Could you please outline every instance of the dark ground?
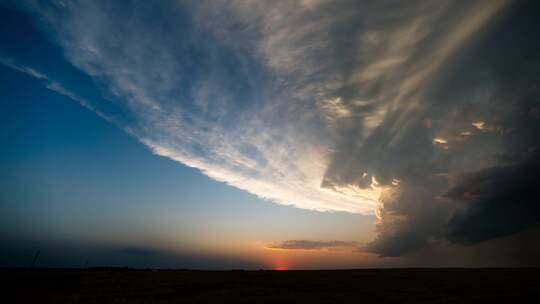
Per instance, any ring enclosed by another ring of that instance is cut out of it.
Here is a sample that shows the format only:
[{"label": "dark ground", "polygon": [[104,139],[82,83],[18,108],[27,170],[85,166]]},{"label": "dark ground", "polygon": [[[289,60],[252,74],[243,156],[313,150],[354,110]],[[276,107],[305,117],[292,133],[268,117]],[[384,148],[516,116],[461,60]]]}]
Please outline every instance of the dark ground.
[{"label": "dark ground", "polygon": [[76,270],[72,269],[0,269],[0,279],[3,303],[206,303],[210,302],[225,303],[346,303],[350,302],[367,303],[539,303],[540,289],[540,269],[416,269],[317,271],[208,271],[101,269]]}]

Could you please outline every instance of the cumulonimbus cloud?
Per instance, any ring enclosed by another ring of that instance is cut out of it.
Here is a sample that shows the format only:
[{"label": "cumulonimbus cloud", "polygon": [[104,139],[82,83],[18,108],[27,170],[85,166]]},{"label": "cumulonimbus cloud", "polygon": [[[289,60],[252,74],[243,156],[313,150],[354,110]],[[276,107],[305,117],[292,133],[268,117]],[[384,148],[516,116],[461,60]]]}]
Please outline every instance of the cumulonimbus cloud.
[{"label": "cumulonimbus cloud", "polygon": [[[27,1],[23,8],[42,17],[43,26],[62,47],[68,60],[100,84],[113,102],[120,104],[130,118],[122,127],[157,154],[199,169],[208,176],[275,202],[309,209],[341,211],[379,215],[378,238],[367,248],[382,255],[400,255],[425,245],[430,239],[443,235],[450,215],[461,205],[445,193],[469,173],[500,165],[495,155],[511,154],[509,133],[527,129],[508,115],[529,111],[528,121],[534,120],[534,104],[518,102],[509,107],[500,97],[502,69],[492,68],[486,58],[484,64],[471,65],[466,58],[481,58],[477,43],[509,7],[506,0],[486,2],[418,1],[413,4],[387,1],[193,1],[150,4],[139,2],[127,9],[119,3],[94,1],[45,4]],[[521,149],[534,148],[529,133]]]}]

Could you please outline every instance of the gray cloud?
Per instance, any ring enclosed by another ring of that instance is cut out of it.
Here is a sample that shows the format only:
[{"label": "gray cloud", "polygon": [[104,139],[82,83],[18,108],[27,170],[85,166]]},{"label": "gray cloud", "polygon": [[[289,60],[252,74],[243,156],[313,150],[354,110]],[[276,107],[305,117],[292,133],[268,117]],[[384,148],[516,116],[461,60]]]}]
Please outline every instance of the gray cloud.
[{"label": "gray cloud", "polygon": [[448,223],[446,237],[451,241],[466,244],[470,244],[512,234],[523,230],[540,221],[540,205],[538,201],[540,194],[538,183],[540,179],[540,156],[537,151],[535,158],[511,165],[489,168],[472,174],[464,178],[461,183],[448,192],[447,196],[452,199],[466,202],[465,208],[454,213]]},{"label": "gray cloud", "polygon": [[[540,57],[531,54],[539,46],[533,41],[532,18],[527,10],[534,11],[532,7],[515,5],[511,12],[456,57],[449,66],[442,69],[437,75],[439,79],[424,98],[426,105],[410,127],[403,130],[403,141],[398,141],[381,154],[381,159],[389,165],[377,167],[386,168],[402,180],[400,187],[381,199],[381,220],[377,227],[379,237],[367,248],[383,256],[397,256],[411,254],[442,240],[448,240],[454,243],[471,245],[519,232],[538,222],[537,193],[534,186],[537,167],[538,135],[538,88],[531,86]],[[392,157],[386,156],[390,151],[400,154]],[[485,53],[496,48],[496,52]],[[435,142],[436,137],[443,141]]]}]

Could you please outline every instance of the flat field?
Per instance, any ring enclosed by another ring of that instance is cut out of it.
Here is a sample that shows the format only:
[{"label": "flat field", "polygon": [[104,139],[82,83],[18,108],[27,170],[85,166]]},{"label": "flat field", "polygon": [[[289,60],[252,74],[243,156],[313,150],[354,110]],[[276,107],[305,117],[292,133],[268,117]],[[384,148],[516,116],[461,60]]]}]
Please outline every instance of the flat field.
[{"label": "flat field", "polygon": [[6,303],[255,303],[453,303],[540,303],[540,269],[380,269],[312,271],[214,271],[103,269],[0,269],[1,285]]}]

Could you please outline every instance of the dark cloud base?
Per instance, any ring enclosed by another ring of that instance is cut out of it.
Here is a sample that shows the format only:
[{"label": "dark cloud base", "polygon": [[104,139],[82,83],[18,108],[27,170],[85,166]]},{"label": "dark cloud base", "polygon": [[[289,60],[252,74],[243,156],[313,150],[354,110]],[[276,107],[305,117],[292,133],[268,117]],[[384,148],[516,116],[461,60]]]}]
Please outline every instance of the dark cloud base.
[{"label": "dark cloud base", "polygon": [[463,210],[457,211],[449,220],[446,238],[453,242],[465,244],[472,244],[490,239],[508,235],[521,231],[540,221],[540,154],[537,153],[533,159],[514,165],[491,168],[474,173],[463,180],[461,184],[450,190],[447,196],[456,200],[466,201],[467,207]]},{"label": "dark cloud base", "polygon": [[[540,66],[540,44],[536,37],[540,27],[537,17],[540,8],[537,3],[522,1],[511,5],[493,25],[456,56],[441,70],[448,74],[439,79],[426,98],[429,106],[405,134],[404,139],[382,153],[384,163],[391,165],[377,167],[387,170],[380,176],[387,176],[386,183],[393,175],[408,180],[402,184],[399,192],[385,202],[382,212],[382,221],[377,228],[379,237],[366,248],[382,256],[412,256],[433,247],[435,243],[448,242],[445,248],[455,246],[457,256],[465,251],[481,252],[489,259],[490,254],[477,248],[489,247],[495,251],[505,252],[514,246],[525,252],[538,252],[529,246],[523,246],[519,233],[526,231],[529,240],[540,237],[538,229],[533,229],[540,221],[540,191],[538,185],[540,178],[540,91],[538,73]],[[440,123],[445,129],[468,130],[467,137],[453,136],[449,130],[444,133],[450,145],[444,150],[429,141],[438,134],[432,132]],[[514,262],[505,259],[505,265],[530,265],[535,263],[530,259],[524,264],[520,254],[516,254]],[[469,124],[480,116],[490,124],[478,130]],[[497,242],[493,240],[505,237],[515,241]],[[424,127],[428,118],[431,129]],[[458,250],[464,244],[468,249]]]}]

